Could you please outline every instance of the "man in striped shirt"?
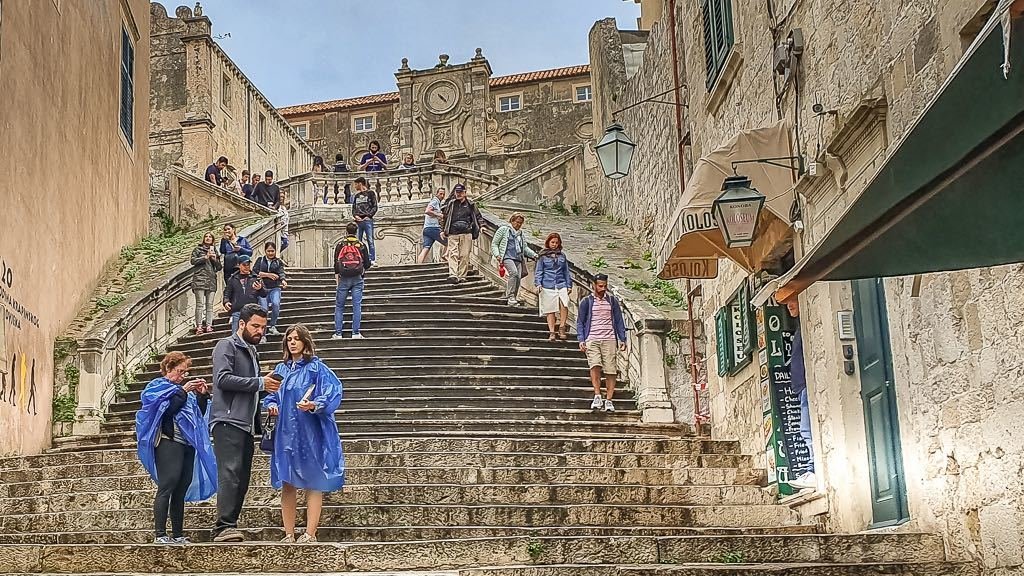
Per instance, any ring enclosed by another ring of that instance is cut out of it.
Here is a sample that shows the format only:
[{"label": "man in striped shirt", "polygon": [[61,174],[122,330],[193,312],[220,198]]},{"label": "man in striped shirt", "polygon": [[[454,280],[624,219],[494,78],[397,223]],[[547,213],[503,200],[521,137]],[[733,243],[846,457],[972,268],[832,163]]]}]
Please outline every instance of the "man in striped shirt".
[{"label": "man in striped shirt", "polygon": [[[626,350],[626,333],[621,306],[618,300],[607,291],[608,277],[601,273],[594,277],[593,292],[580,302],[577,324],[577,331],[581,351],[586,353],[595,395],[591,407],[592,411],[602,409],[606,412],[614,412],[613,397],[616,384],[618,367],[618,352]],[[602,400],[601,389],[602,372],[605,378],[606,397]]]}]

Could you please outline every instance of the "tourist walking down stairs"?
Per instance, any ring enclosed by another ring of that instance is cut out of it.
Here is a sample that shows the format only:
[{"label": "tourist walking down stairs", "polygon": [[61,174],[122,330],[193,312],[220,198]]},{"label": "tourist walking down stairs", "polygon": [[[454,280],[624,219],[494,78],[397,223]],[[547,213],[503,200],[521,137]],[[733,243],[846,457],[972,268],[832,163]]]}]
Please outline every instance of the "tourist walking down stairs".
[{"label": "tourist walking down stairs", "polygon": [[[590,409],[614,412],[613,398],[616,384],[618,365],[618,352],[626,350],[626,329],[620,302],[607,289],[608,277],[602,273],[594,276],[593,293],[581,300],[577,316],[577,331],[580,350],[586,354],[595,396]],[[602,402],[601,388],[602,372],[605,378],[606,396]]]},{"label": "tourist walking down stairs", "polygon": [[[209,388],[206,381],[201,379],[186,380],[191,360],[182,352],[170,352],[160,363],[161,376],[148,383],[141,395],[141,407],[136,416],[137,453],[140,461],[158,487],[153,505],[155,544],[189,544],[183,533],[184,517],[184,503],[205,501],[217,492],[217,467],[210,441],[209,429],[205,416]],[[169,515],[172,527],[171,536],[167,535],[166,526]]]},{"label": "tourist walking down stairs", "polygon": [[[271,418],[275,418],[270,465],[271,485],[280,492],[285,543],[315,543],[325,493],[340,490],[344,484],[344,459],[335,416],[342,399],[342,384],[332,371],[315,356],[315,347],[309,330],[303,325],[293,325],[286,331],[283,344],[284,358],[275,369],[275,374],[283,380],[279,390],[268,395],[263,402]],[[306,531],[296,539],[297,489],[306,491]]]},{"label": "tourist walking down stairs", "polygon": [[444,187],[438,187],[435,193],[435,197],[428,204],[425,210],[424,222],[422,233],[422,249],[417,259],[417,263],[423,264],[426,260],[431,251],[434,244],[438,243],[443,246],[441,260],[446,259],[446,252],[448,244],[447,240],[442,238],[441,220],[444,216],[442,205],[446,195],[446,191]]},{"label": "tourist walking down stairs", "polygon": [[282,289],[288,288],[284,261],[277,257],[277,246],[275,242],[267,241],[264,247],[264,255],[257,259],[254,267],[253,272],[261,281],[266,295],[259,298],[259,305],[269,312],[267,334],[272,335],[280,334],[276,328],[281,306],[281,297]]},{"label": "tourist walking down stairs", "polygon": [[445,207],[441,238],[448,241],[449,282],[455,284],[464,282],[468,273],[473,242],[480,235],[479,214],[475,205],[468,199],[466,187],[462,184],[456,184],[453,188],[454,196]]},{"label": "tourist walking down stairs", "polygon": [[191,288],[195,297],[195,324],[194,329],[196,334],[212,332],[213,311],[215,297],[218,286],[217,274],[223,267],[220,256],[214,246],[215,236],[211,231],[204,235],[202,242],[193,251],[190,261],[193,267],[193,272]]},{"label": "tourist walking down stairs", "polygon": [[501,226],[495,234],[491,244],[491,253],[498,266],[505,268],[506,290],[505,295],[508,305],[515,306],[519,305],[518,296],[522,279],[529,274],[525,260],[537,258],[537,254],[527,245],[523,236],[522,227],[526,218],[518,212],[509,217],[509,223]]},{"label": "tourist walking down stairs", "polygon": [[558,338],[564,340],[568,338],[566,325],[572,285],[572,278],[567,259],[562,250],[562,242],[559,233],[550,233],[545,242],[545,247],[541,252],[537,261],[534,281],[538,295],[540,315],[546,317],[549,330],[549,340],[556,340],[556,315],[557,313]]}]

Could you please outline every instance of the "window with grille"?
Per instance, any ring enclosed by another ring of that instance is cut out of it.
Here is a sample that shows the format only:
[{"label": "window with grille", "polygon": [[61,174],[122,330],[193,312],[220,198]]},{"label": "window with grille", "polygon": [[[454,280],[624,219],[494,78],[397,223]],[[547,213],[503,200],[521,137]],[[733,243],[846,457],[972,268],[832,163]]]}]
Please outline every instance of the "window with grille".
[{"label": "window with grille", "polygon": [[517,94],[512,96],[508,96],[500,97],[499,102],[499,108],[500,112],[508,112],[521,110],[522,106],[521,101],[521,97]]},{"label": "window with grille", "polygon": [[120,99],[119,120],[120,128],[129,146],[133,146],[134,122],[134,49],[130,35],[127,29],[122,26],[120,74],[121,83],[120,90]]},{"label": "window with grille", "polygon": [[374,131],[374,116],[370,116],[354,117],[354,132],[370,132]]},{"label": "window with grille", "polygon": [[703,27],[707,80],[706,86],[709,91],[713,88],[724,68],[734,41],[731,0],[702,0]]}]

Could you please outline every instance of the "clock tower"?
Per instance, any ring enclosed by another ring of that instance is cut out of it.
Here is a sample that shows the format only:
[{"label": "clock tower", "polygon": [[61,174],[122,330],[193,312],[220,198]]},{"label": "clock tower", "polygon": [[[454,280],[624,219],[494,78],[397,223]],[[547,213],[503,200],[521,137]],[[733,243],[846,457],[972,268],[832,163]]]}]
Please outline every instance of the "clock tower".
[{"label": "clock tower", "polygon": [[401,153],[413,153],[418,162],[429,163],[436,150],[443,150],[451,161],[466,165],[480,164],[482,170],[486,163],[486,133],[487,111],[490,99],[489,84],[492,71],[480,48],[468,63],[454,65],[448,64],[448,55],[442,54],[437,65],[431,69],[414,70],[409,67],[408,59],[404,59],[396,77],[400,97],[399,112],[399,146]]}]

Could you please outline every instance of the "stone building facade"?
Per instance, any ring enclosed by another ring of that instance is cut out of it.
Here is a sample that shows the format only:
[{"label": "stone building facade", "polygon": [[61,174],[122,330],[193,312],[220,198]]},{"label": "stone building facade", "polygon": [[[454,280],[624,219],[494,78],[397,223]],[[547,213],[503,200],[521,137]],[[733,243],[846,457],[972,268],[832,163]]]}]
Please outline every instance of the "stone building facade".
[{"label": "stone building facade", "polygon": [[226,156],[239,175],[244,168],[259,174],[271,169],[278,180],[309,171],[312,165],[313,151],[213,39],[211,19],[186,6],[178,7],[171,18],[164,6],[155,2],[151,4],[152,25],[150,30],[152,75],[150,87],[151,126],[150,147],[152,170],[152,212],[168,209],[166,168],[177,165],[193,173],[200,173],[218,156]]},{"label": "stone building facade", "polygon": [[[55,349],[54,341],[66,329],[99,281],[105,265],[146,232],[148,221],[147,187],[149,110],[145,97],[149,81],[149,2],[138,0],[96,0],[88,2],[0,2],[0,109],[0,181],[4,202],[4,224],[0,232],[0,455],[38,453],[49,446],[54,392],[54,360],[67,353]],[[71,383],[78,380],[77,370],[63,374]]]},{"label": "stone building facade", "polygon": [[356,166],[372,140],[379,141],[392,166],[399,164],[406,153],[412,153],[418,164],[430,164],[436,150],[443,150],[452,164],[494,174],[511,176],[520,173],[573,146],[592,140],[590,73],[587,65],[493,77],[489,62],[478,48],[476,56],[466,63],[450,64],[447,56],[442,54],[436,67],[412,70],[406,58],[396,73],[397,92],[292,106],[279,110],[329,165],[339,152],[351,166]]},{"label": "stone building facade", "polygon": [[[857,531],[885,525],[943,533],[950,557],[979,560],[991,574],[1020,573],[1024,564],[1024,495],[1017,477],[1024,463],[1024,436],[1017,429],[1024,418],[1024,401],[1017,391],[1024,387],[1024,315],[1024,265],[868,281],[817,283],[799,295],[800,319],[809,394],[817,490],[788,501],[806,515],[837,531]],[[594,192],[608,212],[662,247],[690,165],[741,130],[763,127],[783,119],[792,127],[793,152],[816,164],[815,177],[806,172],[794,181],[804,229],[786,237],[797,259],[816,245],[860,194],[926,108],[998,3],[987,0],[854,1],[843,5],[782,0],[763,3],[714,0],[707,4],[722,6],[729,43],[717,54],[706,53],[705,30],[709,28],[701,3],[668,1],[652,28],[639,69],[629,74],[624,61],[631,33],[618,32],[610,22],[599,22],[591,32],[596,126],[610,124],[610,112],[671,89],[673,73],[678,73],[687,113],[678,127],[672,107],[648,102],[615,115],[638,145],[631,175],[619,181],[602,181]],[[695,313],[704,326],[706,349],[698,358],[708,373],[709,410],[714,437],[740,439],[745,453],[766,451],[757,352],[745,366],[717,376],[716,317],[742,286],[767,273],[786,271],[776,262],[765,262],[764,270],[747,270],[723,260],[716,279],[702,281]],[[845,338],[847,310],[862,318],[876,313],[891,368],[891,419],[881,428],[865,398],[864,341]],[[772,47],[782,45],[797,28],[804,37],[796,77],[775,74]],[[868,452],[875,433],[892,434],[897,445],[891,468],[883,468]],[[879,518],[871,486],[891,483],[899,512],[895,518]],[[679,142],[683,150],[684,178],[679,178]],[[653,203],[638,191],[660,194]],[[671,57],[673,31],[679,58]],[[869,299],[878,309],[864,308]]]}]

